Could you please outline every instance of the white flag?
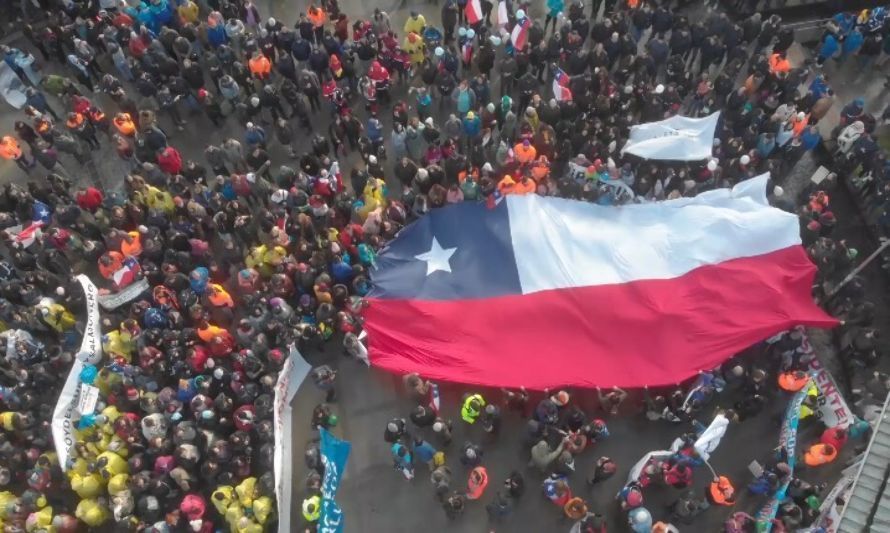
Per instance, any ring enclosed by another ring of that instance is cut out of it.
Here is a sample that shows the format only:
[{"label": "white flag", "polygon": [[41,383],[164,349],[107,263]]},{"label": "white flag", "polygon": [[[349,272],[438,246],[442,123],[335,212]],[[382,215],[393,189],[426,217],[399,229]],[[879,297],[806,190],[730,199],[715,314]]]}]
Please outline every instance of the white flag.
[{"label": "white flag", "polygon": [[693,161],[711,158],[713,142],[719,111],[707,117],[701,118],[692,118],[676,116],[660,121],[632,126],[628,141],[622,149],[622,154],[627,153],[647,159],[660,160]]},{"label": "white flag", "polygon": [[705,431],[701,434],[694,444],[694,448],[699,455],[705,460],[709,460],[711,453],[719,446],[720,442],[725,434],[730,421],[724,415],[719,414],[715,418]]}]

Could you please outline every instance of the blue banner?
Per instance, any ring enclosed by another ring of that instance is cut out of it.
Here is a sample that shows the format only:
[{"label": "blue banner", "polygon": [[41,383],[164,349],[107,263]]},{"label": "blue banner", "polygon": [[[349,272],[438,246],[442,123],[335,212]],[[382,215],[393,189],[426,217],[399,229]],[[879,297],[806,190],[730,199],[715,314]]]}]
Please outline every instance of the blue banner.
[{"label": "blue banner", "polygon": [[[786,461],[790,467],[792,474],[796,463],[796,442],[802,404],[807,395],[808,386],[795,393],[788,406],[780,433],[779,447],[785,451]],[[790,475],[787,481],[777,489],[771,499],[762,507],[757,516],[758,532],[767,533],[772,529],[772,521],[776,516],[780,503],[785,499],[791,477]]]},{"label": "blue banner", "polygon": [[335,437],[323,428],[319,428],[321,438],[320,451],[325,469],[322,487],[322,503],[321,514],[318,524],[318,533],[342,533],[344,520],[342,511],[335,500],[336,493],[351,450],[351,444]]}]

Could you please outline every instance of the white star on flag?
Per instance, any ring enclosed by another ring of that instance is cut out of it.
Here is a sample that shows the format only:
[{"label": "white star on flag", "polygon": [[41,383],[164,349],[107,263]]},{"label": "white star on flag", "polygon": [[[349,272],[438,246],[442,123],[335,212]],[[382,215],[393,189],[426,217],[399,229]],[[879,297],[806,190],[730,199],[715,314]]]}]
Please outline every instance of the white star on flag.
[{"label": "white star on flag", "polygon": [[457,247],[453,248],[443,249],[440,245],[435,237],[433,237],[430,251],[415,256],[416,259],[427,262],[427,276],[439,270],[451,273],[450,258],[456,251]]}]

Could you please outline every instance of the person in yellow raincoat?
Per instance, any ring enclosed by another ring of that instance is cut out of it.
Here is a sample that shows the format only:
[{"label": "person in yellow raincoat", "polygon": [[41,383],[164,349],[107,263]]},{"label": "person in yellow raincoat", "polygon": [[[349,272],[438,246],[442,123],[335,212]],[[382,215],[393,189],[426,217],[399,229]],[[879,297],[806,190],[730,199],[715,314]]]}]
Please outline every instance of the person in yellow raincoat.
[{"label": "person in yellow raincoat", "polygon": [[96,498],[90,498],[88,499],[82,499],[77,506],[75,512],[75,516],[87,525],[91,527],[98,527],[111,517],[110,510]]},{"label": "person in yellow raincoat", "polygon": [[372,177],[368,179],[362,194],[364,204],[358,211],[362,221],[366,219],[369,213],[381,206],[385,206],[385,183],[382,179]]},{"label": "person in yellow raincoat", "polygon": [[102,345],[103,351],[113,357],[119,357],[124,359],[129,362],[135,349],[135,343],[129,333],[122,329],[112,331],[102,336]]},{"label": "person in yellow raincoat", "polygon": [[43,321],[59,334],[64,333],[70,330],[75,326],[76,320],[73,314],[60,304],[55,303],[40,306],[40,311]]},{"label": "person in yellow raincoat", "polygon": [[144,200],[147,207],[154,210],[163,212],[168,215],[172,215],[174,211],[175,207],[172,197],[169,192],[161,190],[151,185],[146,185],[146,190],[144,196]]},{"label": "person in yellow raincoat", "polygon": [[263,259],[268,248],[265,244],[261,244],[253,248],[245,258],[245,263],[248,268],[259,270],[264,263]]},{"label": "person in yellow raincoat", "polygon": [[412,32],[407,34],[403,42],[402,48],[409,55],[412,65],[417,66],[423,63],[425,56],[424,52],[426,47],[422,37],[416,33]]}]

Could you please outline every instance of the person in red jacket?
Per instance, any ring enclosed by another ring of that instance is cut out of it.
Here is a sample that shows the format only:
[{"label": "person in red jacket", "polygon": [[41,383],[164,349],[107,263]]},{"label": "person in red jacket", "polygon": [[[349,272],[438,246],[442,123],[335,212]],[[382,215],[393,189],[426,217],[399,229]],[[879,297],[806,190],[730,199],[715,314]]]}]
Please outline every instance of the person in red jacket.
[{"label": "person in red jacket", "polygon": [[100,190],[94,187],[86,187],[88,188],[78,191],[75,195],[75,199],[79,207],[84,210],[94,213],[102,204],[104,200],[104,195]]},{"label": "person in red jacket", "polygon": [[157,158],[158,166],[165,172],[171,175],[175,175],[180,173],[182,168],[182,160],[178,151],[171,146],[166,146],[159,154]]},{"label": "person in red jacket", "polygon": [[822,434],[819,441],[824,444],[828,444],[832,446],[837,450],[841,450],[846,442],[848,437],[846,429],[841,427],[834,427],[830,428],[827,428]]}]

